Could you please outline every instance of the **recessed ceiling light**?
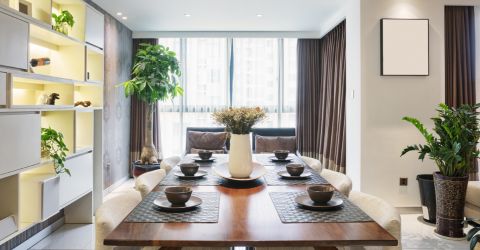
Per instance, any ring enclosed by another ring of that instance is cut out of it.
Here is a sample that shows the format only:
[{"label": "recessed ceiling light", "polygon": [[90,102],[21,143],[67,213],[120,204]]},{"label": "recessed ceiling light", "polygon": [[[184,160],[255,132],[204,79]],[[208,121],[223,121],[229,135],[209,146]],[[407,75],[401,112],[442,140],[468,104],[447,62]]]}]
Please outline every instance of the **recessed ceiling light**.
[{"label": "recessed ceiling light", "polygon": [[257,14],[256,16],[259,18],[263,17],[263,14]]},{"label": "recessed ceiling light", "polygon": [[125,16],[122,17],[123,20],[127,20],[127,17]]},{"label": "recessed ceiling light", "polygon": [[122,16],[124,14],[121,12],[117,12],[116,15],[118,16]]},{"label": "recessed ceiling light", "polygon": [[191,14],[185,13],[184,16],[187,17],[191,17]]}]

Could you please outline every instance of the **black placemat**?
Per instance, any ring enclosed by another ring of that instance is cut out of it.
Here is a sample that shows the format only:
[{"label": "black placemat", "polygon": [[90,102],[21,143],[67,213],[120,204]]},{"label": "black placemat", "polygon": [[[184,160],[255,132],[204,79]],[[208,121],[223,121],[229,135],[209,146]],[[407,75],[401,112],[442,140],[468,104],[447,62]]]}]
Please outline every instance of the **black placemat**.
[{"label": "black placemat", "polygon": [[294,154],[289,154],[289,156],[287,156],[293,160],[284,162],[280,161],[272,161],[272,157],[274,157],[274,154],[254,154],[253,156],[253,160],[263,165],[285,166],[288,164],[293,163],[305,164],[302,159],[297,156]]},{"label": "black placemat", "polygon": [[198,169],[202,170],[207,171],[207,175],[201,178],[191,179],[178,178],[175,174],[177,172],[181,169],[177,166],[172,169],[167,175],[159,184],[161,186],[182,186],[180,185],[189,186],[214,186],[222,184],[222,179],[216,175],[213,171],[211,166],[202,166]]},{"label": "black placemat", "polygon": [[194,192],[192,195],[202,199],[202,203],[199,207],[192,211],[175,213],[159,211],[154,207],[153,201],[157,198],[166,196],[163,192],[150,192],[145,198],[126,218],[124,222],[143,223],[172,223],[176,222],[203,223],[218,223],[219,205],[219,194],[214,192]]},{"label": "black placemat", "polygon": [[359,208],[348,200],[346,197],[335,191],[335,197],[341,198],[344,202],[341,209],[326,211],[312,211],[301,208],[296,204],[295,199],[298,196],[307,194],[305,192],[273,192],[269,193],[278,215],[283,223],[332,223],[365,222],[373,221],[370,217]]}]

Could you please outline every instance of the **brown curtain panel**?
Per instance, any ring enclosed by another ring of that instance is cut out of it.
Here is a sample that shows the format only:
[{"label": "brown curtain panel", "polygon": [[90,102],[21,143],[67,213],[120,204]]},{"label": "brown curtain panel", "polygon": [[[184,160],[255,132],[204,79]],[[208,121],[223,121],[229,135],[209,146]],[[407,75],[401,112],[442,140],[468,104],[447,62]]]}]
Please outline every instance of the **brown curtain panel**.
[{"label": "brown curtain panel", "polygon": [[[445,92],[446,104],[453,107],[457,107],[463,104],[476,104],[475,69],[475,19],[473,6],[445,6]],[[474,167],[469,176],[471,180],[478,180],[478,162],[475,160]]]},{"label": "brown curtain panel", "polygon": [[346,43],[345,32],[345,20],[321,39],[298,39],[298,79],[297,114],[297,140],[298,148],[302,155],[319,159],[325,168],[344,173],[346,169],[346,146],[345,105],[346,83],[345,50]]},{"label": "brown curtain panel", "polygon": [[[130,132],[130,162],[137,160],[140,158],[142,148],[145,136],[145,128],[146,114],[146,106],[145,102],[141,101],[133,95],[131,98],[131,109]],[[159,127],[158,110],[158,106],[155,106],[154,110],[153,123],[154,130],[153,140],[154,144],[159,152],[159,159],[162,159],[161,150]],[[156,45],[159,41],[156,39],[133,39],[133,54],[134,56],[133,61],[135,64],[135,55],[142,43]]]}]

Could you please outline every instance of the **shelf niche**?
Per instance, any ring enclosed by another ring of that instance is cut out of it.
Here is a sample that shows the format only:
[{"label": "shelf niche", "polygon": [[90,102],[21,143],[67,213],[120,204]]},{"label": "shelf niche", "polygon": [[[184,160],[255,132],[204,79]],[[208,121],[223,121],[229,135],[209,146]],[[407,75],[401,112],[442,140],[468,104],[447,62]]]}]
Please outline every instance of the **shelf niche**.
[{"label": "shelf niche", "polygon": [[[22,13],[32,17],[33,18],[49,25],[51,24],[51,15],[52,5],[51,0],[0,0],[0,4],[5,5]],[[20,10],[20,3],[23,6]]]},{"label": "shelf niche", "polygon": [[86,72],[85,81],[94,83],[103,84],[104,78],[104,56],[103,52],[97,49],[90,46],[86,46]]},{"label": "shelf niche", "polygon": [[50,127],[62,133],[64,137],[64,141],[69,150],[67,156],[73,154],[75,149],[74,136],[75,135],[74,128],[74,123],[75,111],[62,111],[41,111],[41,127],[46,128]]},{"label": "shelf niche", "polygon": [[79,153],[80,152],[84,152],[93,149],[94,131],[94,112],[84,112],[76,111],[75,124],[75,152]]},{"label": "shelf niche", "polygon": [[[92,105],[88,108],[102,108],[103,106],[103,85],[96,84],[82,83],[77,83],[79,84],[75,84],[74,92],[75,102],[82,101],[90,101]],[[77,108],[82,108],[82,106],[77,106]]]},{"label": "shelf niche", "polygon": [[[84,2],[80,0],[52,0],[52,13],[59,14],[63,10],[67,10],[73,15],[75,23],[72,28],[68,26],[68,36],[72,37],[80,41],[85,41],[85,27],[86,11],[86,7]],[[52,24],[54,22],[52,19]]]},{"label": "shelf niche", "polygon": [[[53,109],[58,108],[69,108],[73,107],[74,95],[74,88],[73,84],[65,84],[25,78],[17,77],[13,77],[12,106],[12,108],[20,108],[24,107],[33,108],[37,107],[42,108],[49,108]],[[52,93],[58,93],[60,98],[55,101],[55,105],[47,105],[42,102],[46,95],[50,95]]]},{"label": "shelf niche", "polygon": [[80,81],[84,81],[85,71],[85,53],[84,44],[80,42],[62,35],[53,31],[48,30],[35,25],[30,25],[30,41],[29,60],[43,58],[50,58],[50,64],[41,66],[31,67],[33,73],[55,77],[65,78]]}]

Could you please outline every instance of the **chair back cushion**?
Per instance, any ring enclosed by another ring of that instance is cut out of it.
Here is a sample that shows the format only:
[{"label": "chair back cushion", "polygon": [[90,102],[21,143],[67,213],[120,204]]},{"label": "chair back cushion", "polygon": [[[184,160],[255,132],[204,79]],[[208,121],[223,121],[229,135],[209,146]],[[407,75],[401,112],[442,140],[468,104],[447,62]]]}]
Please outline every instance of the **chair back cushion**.
[{"label": "chair back cushion", "polygon": [[142,199],[154,188],[164,179],[166,175],[166,171],[163,169],[157,169],[159,170],[155,170],[148,172],[147,172],[137,177],[135,181],[135,189],[139,191],[141,193]]},{"label": "chair back cushion", "polygon": [[186,149],[185,153],[191,153],[191,149],[193,148],[207,150],[229,150],[229,141],[228,134],[225,130],[225,128],[219,127],[210,128],[194,127],[188,127],[186,133]]},{"label": "chair back cushion", "polygon": [[[255,139],[257,135],[261,136],[265,136],[286,137],[295,137],[296,135],[295,128],[252,128],[252,151],[257,153],[256,148],[256,143]],[[296,153],[296,146],[295,149],[292,153]]]},{"label": "chair back cushion", "polygon": [[295,136],[261,136],[257,135],[254,140],[256,145],[255,149],[255,153],[271,153],[276,150],[288,150],[292,153],[296,153],[296,140]]},{"label": "chair back cushion", "polygon": [[113,231],[114,228],[118,226],[125,217],[139,204],[141,200],[141,196],[139,192],[134,190],[123,192],[107,200],[96,210],[95,217],[95,228],[96,238],[95,249],[98,250],[108,250],[115,248],[111,246],[105,246],[103,242],[106,236]]}]

